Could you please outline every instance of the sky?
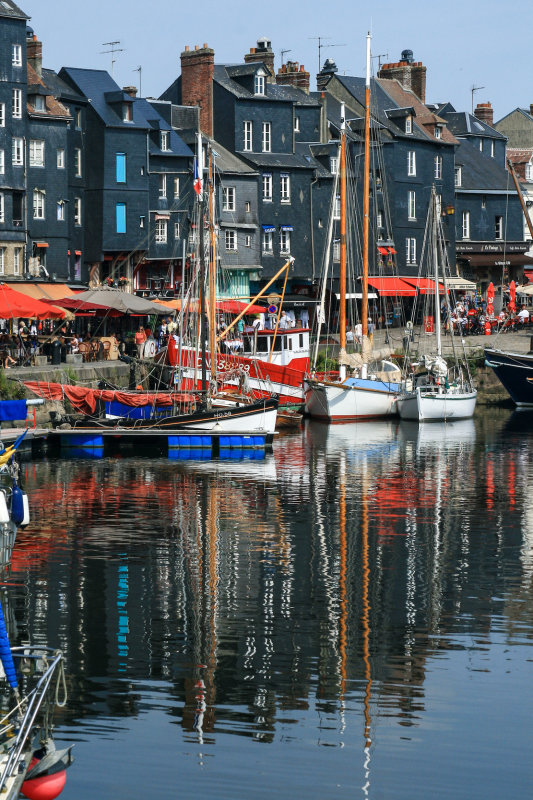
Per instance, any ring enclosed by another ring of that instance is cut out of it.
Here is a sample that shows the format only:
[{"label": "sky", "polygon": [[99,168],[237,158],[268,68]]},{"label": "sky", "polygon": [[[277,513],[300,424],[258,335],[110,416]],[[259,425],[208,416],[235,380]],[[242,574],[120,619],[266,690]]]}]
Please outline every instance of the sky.
[{"label": "sky", "polygon": [[32,18],[29,23],[43,44],[43,66],[57,70],[64,66],[111,70],[111,55],[101,53],[111,48],[103,43],[119,41],[113,75],[119,85],[139,85],[138,66],[142,67],[142,95],[158,97],[179,74],[179,56],[184,47],[207,44],[215,50],[215,63],[242,63],[244,55],[263,35],[271,40],[276,56],[276,71],[281,63],[281,50],[291,50],[284,58],[297,61],[311,72],[311,90],[316,89],[315,78],[318,67],[317,35],[325,38],[322,59],[334,58],[341,74],[363,76],[365,63],[365,37],[368,30],[372,31],[372,53],[383,61],[399,61],[402,49],[412,49],[415,59],[427,66],[427,102],[451,102],[457,110],[472,110],[472,87],[484,87],[475,93],[475,102],[492,102],[495,122],[517,107],[528,108],[533,101],[528,40],[533,14],[531,0],[514,0],[510,8],[494,0],[449,0],[445,3],[410,0],[404,3],[376,0],[366,4],[349,1],[308,0],[304,3],[289,3],[285,0],[252,3],[242,0],[219,2],[181,3],[176,0],[159,0],[154,4],[141,0],[93,0],[83,3],[70,0],[18,0],[19,7]]}]

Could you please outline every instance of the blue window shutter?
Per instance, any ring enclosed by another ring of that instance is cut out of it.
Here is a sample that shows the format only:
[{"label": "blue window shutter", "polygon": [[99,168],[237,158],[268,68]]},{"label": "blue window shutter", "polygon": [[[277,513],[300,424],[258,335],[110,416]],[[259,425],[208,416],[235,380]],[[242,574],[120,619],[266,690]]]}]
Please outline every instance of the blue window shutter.
[{"label": "blue window shutter", "polygon": [[126,233],[126,203],[116,203],[116,233]]},{"label": "blue window shutter", "polygon": [[122,153],[116,153],[116,181],[119,183],[126,183],[126,154]]}]

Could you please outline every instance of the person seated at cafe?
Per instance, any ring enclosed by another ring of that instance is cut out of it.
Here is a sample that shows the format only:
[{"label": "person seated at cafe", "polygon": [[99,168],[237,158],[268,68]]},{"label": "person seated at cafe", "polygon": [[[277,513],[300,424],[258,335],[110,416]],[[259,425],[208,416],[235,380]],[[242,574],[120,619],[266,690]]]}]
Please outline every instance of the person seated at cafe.
[{"label": "person seated at cafe", "polygon": [[528,324],[529,322],[530,315],[528,309],[524,306],[526,305],[522,305],[521,309],[518,314],[518,318],[520,323],[523,324]]},{"label": "person seated at cafe", "polygon": [[73,353],[78,353],[79,351],[79,344],[80,344],[79,340],[76,335],[77,334],[73,334],[70,344],[70,352]]},{"label": "person seated at cafe", "polygon": [[1,353],[2,365],[4,369],[8,369],[15,365],[16,363],[15,359],[12,358],[7,349],[3,349]]}]

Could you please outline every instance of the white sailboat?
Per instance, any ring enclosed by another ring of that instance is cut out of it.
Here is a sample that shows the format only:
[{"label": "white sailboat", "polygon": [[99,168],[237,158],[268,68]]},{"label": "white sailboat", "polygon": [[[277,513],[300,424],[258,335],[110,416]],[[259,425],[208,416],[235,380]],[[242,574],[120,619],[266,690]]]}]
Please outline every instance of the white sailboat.
[{"label": "white sailboat", "polygon": [[431,247],[433,262],[436,344],[435,352],[424,355],[423,364],[425,368],[421,374],[413,373],[405,383],[397,401],[398,413],[402,419],[422,421],[440,421],[466,419],[473,417],[478,392],[473,387],[466,358],[461,366],[456,354],[453,335],[451,339],[454,347],[455,367],[452,373],[442,355],[439,285],[439,278],[443,280],[446,303],[448,297],[444,264],[440,270],[439,262],[443,256],[444,250],[437,212],[436,194],[433,186],[428,222],[431,226]]},{"label": "white sailboat", "polygon": [[368,375],[368,361],[370,357],[368,334],[368,291],[370,183],[370,36],[368,33],[366,55],[365,118],[364,182],[363,196],[362,301],[362,322],[363,349],[359,377],[347,377],[346,364],[350,359],[346,355],[346,288],[347,278],[346,237],[346,125],[344,104],[341,108],[340,154],[339,163],[340,191],[340,294],[339,298],[340,318],[340,358],[339,377],[337,381],[320,380],[311,376],[304,381],[305,409],[309,416],[334,422],[353,421],[359,419],[396,415],[396,399],[400,386],[396,379],[397,369],[393,362],[384,361],[379,375]]}]

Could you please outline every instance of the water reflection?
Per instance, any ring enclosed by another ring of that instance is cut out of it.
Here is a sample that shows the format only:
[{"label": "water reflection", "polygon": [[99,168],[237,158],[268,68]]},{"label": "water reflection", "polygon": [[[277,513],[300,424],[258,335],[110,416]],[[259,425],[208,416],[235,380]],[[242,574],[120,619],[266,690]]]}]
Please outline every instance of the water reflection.
[{"label": "water reflection", "polygon": [[[523,712],[524,645],[531,646],[532,574],[533,561],[530,433],[511,429],[506,416],[493,425],[469,421],[417,426],[392,421],[338,426],[307,424],[303,432],[277,440],[274,453],[262,461],[186,462],[141,459],[45,462],[25,467],[37,522],[17,538],[12,577],[25,581],[24,624],[39,638],[57,641],[67,655],[73,696],[68,723],[87,743],[104,738],[111,757],[123,758],[122,741],[140,747],[147,734],[136,731],[135,720],[142,719],[159,749],[154,761],[131,780],[163,798],[173,787],[171,772],[178,767],[186,790],[207,797],[269,797],[261,775],[268,772],[268,791],[287,797],[304,790],[309,797],[386,794],[426,797],[431,783],[433,796],[447,796],[452,760],[457,796],[472,797],[472,768],[462,758],[449,758],[471,743],[472,719],[487,723],[475,737],[490,782],[477,777],[480,797],[499,785],[489,766],[505,732],[517,751],[520,747],[507,712],[494,710],[493,694],[504,691],[515,722]],[[532,777],[527,757],[513,778],[517,788]],[[164,725],[179,726],[184,747],[177,752],[167,731]],[[94,796],[94,785],[87,776],[74,797]],[[492,676],[489,687],[473,676],[480,670]],[[513,673],[512,686],[506,681],[503,661]],[[271,744],[269,748],[249,750],[247,743]],[[186,747],[202,748],[192,761]],[[150,784],[157,763],[158,786]]]}]

